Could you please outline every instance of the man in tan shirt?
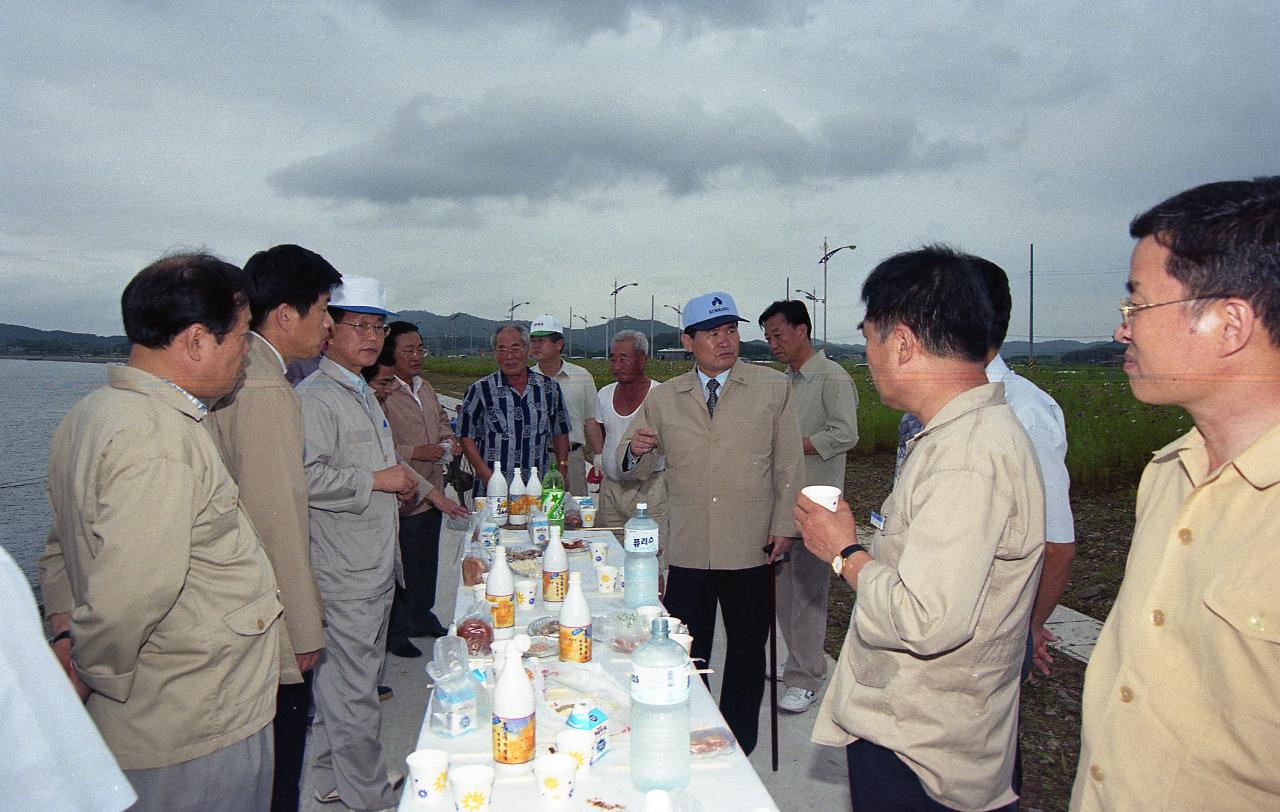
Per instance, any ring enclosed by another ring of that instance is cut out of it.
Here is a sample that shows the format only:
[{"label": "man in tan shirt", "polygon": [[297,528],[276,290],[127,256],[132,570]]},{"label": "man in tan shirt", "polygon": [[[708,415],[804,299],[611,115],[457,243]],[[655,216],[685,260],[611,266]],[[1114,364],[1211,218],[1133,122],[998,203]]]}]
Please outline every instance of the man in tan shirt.
[{"label": "man in tan shirt", "polygon": [[289,362],[318,355],[333,325],[327,309],[331,290],[342,277],[322,256],[296,245],[280,245],[253,255],[245,265],[251,312],[250,346],[244,377],[237,390],[215,404],[206,422],[229,470],[240,488],[242,506],[254,525],[275,574],[284,611],[281,639],[281,680],[274,723],[275,767],[272,807],[274,812],[297,811],[311,697],[311,674],[324,644],[321,599],[311,570],[308,513],[308,492],[303,470],[304,440],[300,402],[284,373]]},{"label": "man in tan shirt", "polygon": [[265,810],[270,802],[272,766],[271,729],[278,678],[280,604],[271,567],[213,440],[201,424],[207,412],[204,402],[230,393],[242,373],[250,314],[241,270],[208,255],[179,255],[160,260],[133,277],[122,297],[123,321],[132,346],[127,364],[107,367],[108,384],[76,404],[57,430],[50,448],[49,493],[54,520],[39,574],[57,654],[139,797],[137,810]]},{"label": "man in tan shirt", "polygon": [[1116,339],[1127,345],[1124,366],[1136,399],[1146,403],[1184,407],[1196,424],[1188,434],[1155,452],[1138,485],[1136,526],[1122,585],[1092,654],[1085,680],[1081,755],[1071,802],[1072,810],[1280,810],[1280,620],[1275,593],[1280,581],[1280,262],[1280,177],[1207,184],[1174,196],[1133,220],[1129,231],[1136,240]]},{"label": "man in tan shirt", "polygon": [[660,457],[665,454],[670,540],[662,544],[664,562],[669,565],[663,604],[691,628],[694,658],[709,659],[718,607],[726,631],[726,655],[719,707],[744,752],[750,753],[757,742],[759,711],[764,691],[765,649],[771,618],[769,602],[770,567],[776,557],[786,552],[796,534],[790,510],[804,477],[800,436],[788,380],[778,371],[739,360],[738,322],[742,320],[733,299],[725,292],[711,292],[690,300],[681,314],[686,328],[681,340],[696,362],[693,369],[654,388],[628,428],[617,454],[624,470],[643,480],[653,475]]},{"label": "man in tan shirt", "polygon": [[[805,458],[805,484],[844,488],[846,453],[857,445],[857,394],[848,372],[811,345],[812,322],[803,301],[785,300],[773,302],[757,319],[775,358],[788,366],[786,372],[791,381]],[[806,712],[814,702],[826,672],[825,642],[827,619],[827,601],[831,580],[830,561],[819,559],[801,546],[792,549],[789,559],[778,566],[777,622],[787,646],[787,658],[782,675],[787,690],[777,704],[782,711],[793,713]]]},{"label": "man in tan shirt", "polygon": [[810,552],[829,563],[857,592],[856,605],[832,681],[821,706],[812,739],[822,745],[845,746],[853,806],[860,812],[900,809],[973,812],[1017,809],[1012,785],[1021,666],[1043,554],[1044,494],[1031,441],[1003,397],[1003,384],[988,382],[984,369],[993,309],[983,279],[984,260],[936,246],[891,257],[874,270],[863,286],[868,366],[883,404],[917,414],[926,427],[910,441],[894,490],[870,522],[878,529],[868,548],[858,544],[854,519],[843,499],[835,513],[800,495],[794,517]]}]

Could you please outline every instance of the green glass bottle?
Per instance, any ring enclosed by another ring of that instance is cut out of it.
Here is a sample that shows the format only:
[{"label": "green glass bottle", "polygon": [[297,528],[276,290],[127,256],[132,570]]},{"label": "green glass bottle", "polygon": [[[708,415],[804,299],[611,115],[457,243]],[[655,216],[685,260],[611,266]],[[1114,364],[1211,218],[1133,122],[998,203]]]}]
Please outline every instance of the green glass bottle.
[{"label": "green glass bottle", "polygon": [[549,525],[558,526],[563,534],[565,513],[564,502],[566,490],[563,475],[559,472],[557,461],[553,458],[550,462],[550,467],[542,483],[543,488],[542,499],[543,511],[547,516]]}]

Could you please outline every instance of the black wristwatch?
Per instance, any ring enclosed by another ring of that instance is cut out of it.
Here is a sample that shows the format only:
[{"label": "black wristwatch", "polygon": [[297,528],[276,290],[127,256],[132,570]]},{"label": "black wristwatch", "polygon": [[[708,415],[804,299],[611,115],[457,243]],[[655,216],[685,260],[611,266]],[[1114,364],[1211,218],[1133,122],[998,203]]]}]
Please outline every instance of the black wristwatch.
[{"label": "black wristwatch", "polygon": [[838,576],[842,573],[844,564],[847,559],[857,552],[868,552],[863,545],[854,543],[845,548],[832,559],[832,569]]},{"label": "black wristwatch", "polygon": [[65,639],[71,639],[71,632],[69,629],[58,632],[49,641],[49,645],[52,646]]}]

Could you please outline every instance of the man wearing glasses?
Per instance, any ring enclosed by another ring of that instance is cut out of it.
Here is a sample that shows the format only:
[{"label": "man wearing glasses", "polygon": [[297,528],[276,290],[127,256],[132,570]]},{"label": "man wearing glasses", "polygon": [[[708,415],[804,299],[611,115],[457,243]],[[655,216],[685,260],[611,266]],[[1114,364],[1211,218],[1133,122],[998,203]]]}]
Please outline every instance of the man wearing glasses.
[{"label": "man wearing glasses", "polygon": [[385,338],[386,294],[380,281],[364,277],[347,277],[333,290],[329,311],[333,321],[333,335],[317,370],[298,385],[305,431],[304,467],[309,491],[309,511],[313,569],[323,602],[326,644],[314,678],[313,767],[319,802],[343,802],[352,809],[382,809],[396,804],[394,789],[403,779],[403,772],[388,773],[382,762],[377,679],[383,658],[393,587],[399,579],[398,516],[399,506],[427,499],[438,506],[449,501],[407,465],[398,463],[389,423],[360,370],[378,360]]},{"label": "man wearing glasses", "polygon": [[1144,403],[1182,407],[1196,422],[1192,431],[1155,452],[1139,484],[1135,531],[1121,588],[1091,657],[1084,689],[1081,755],[1071,803],[1072,810],[1151,809],[1155,810],[1280,809],[1280,620],[1274,592],[1280,581],[1280,548],[1276,529],[1280,506],[1280,177],[1206,184],[1174,196],[1134,219],[1129,229],[1135,245],[1116,339],[1126,345],[1124,367],[1135,397]]},{"label": "man wearing glasses", "polygon": [[525,477],[534,465],[544,472],[547,466],[547,448],[551,447],[561,468],[567,465],[569,454],[569,418],[560,386],[556,381],[528,366],[530,340],[528,331],[522,324],[506,323],[497,328],[491,339],[498,367],[496,372],[471,384],[464,398],[459,430],[462,448],[477,476],[473,493],[480,494],[496,466],[509,481],[517,466]]}]

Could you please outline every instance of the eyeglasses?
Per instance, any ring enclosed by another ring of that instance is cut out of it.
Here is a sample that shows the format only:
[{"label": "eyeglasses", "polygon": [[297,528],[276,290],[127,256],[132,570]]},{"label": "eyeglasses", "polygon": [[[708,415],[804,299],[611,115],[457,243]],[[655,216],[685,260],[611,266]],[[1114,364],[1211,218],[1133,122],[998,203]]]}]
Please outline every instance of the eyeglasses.
[{"label": "eyeglasses", "polygon": [[403,347],[396,350],[397,353],[407,355],[425,355],[426,351],[424,346],[418,346],[416,347]]},{"label": "eyeglasses", "polygon": [[1211,295],[1191,297],[1154,303],[1136,304],[1128,297],[1122,298],[1119,307],[1122,323],[1127,327],[1133,315],[1144,310],[1172,304],[1190,302],[1202,300],[1229,298],[1224,294]]},{"label": "eyeglasses", "polygon": [[364,322],[352,323],[340,321],[335,324],[349,327],[355,330],[359,335],[367,337],[379,336],[384,337],[390,332],[390,326]]}]

